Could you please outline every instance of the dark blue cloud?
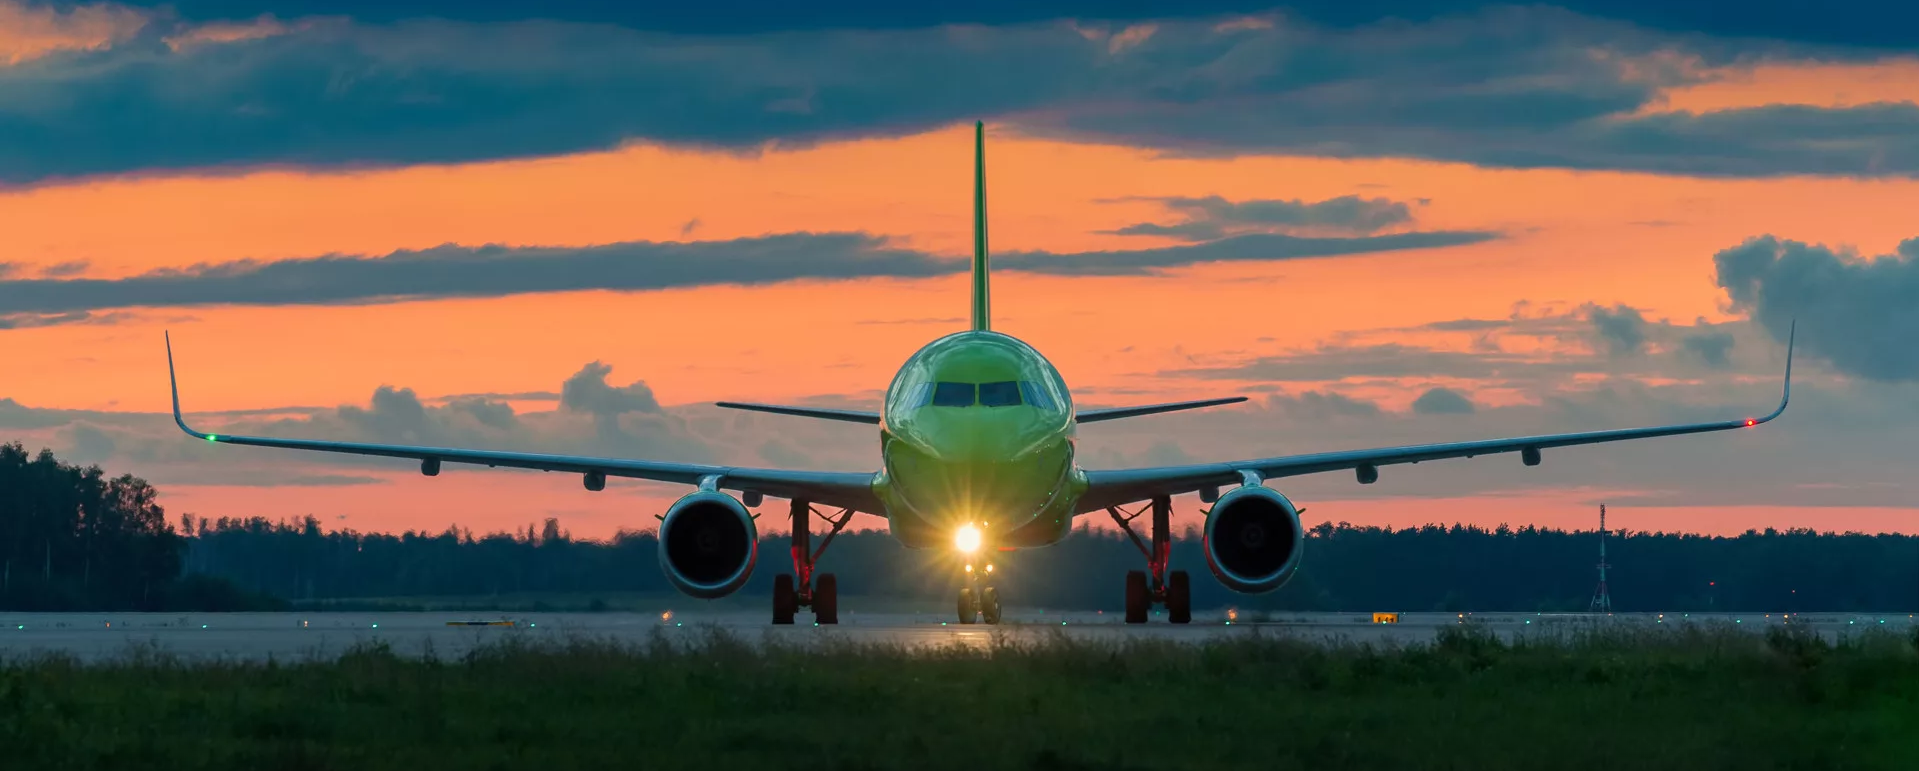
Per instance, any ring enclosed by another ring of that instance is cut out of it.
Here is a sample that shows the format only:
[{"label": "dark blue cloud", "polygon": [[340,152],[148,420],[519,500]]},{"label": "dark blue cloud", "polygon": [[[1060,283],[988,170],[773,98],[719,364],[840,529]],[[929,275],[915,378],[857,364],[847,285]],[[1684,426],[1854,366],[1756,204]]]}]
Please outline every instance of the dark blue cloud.
[{"label": "dark blue cloud", "polygon": [[1283,153],[1339,157],[1411,157],[1509,167],[1559,167],[1743,176],[1786,174],[1909,175],[1919,171],[1919,105],[1871,105],[1845,109],[1782,107],[1627,118],[1665,89],[1700,76],[1645,64],[1654,53],[1691,53],[1709,66],[1792,52],[1778,45],[1685,40],[1549,9],[1509,9],[1478,16],[1343,30],[1288,24],[1262,29],[1216,29],[1216,19],[1163,24],[1147,37],[1123,38],[1055,23],[990,28],[785,32],[751,36],[691,37],[588,24],[413,21],[382,25],[319,20],[267,38],[171,48],[163,25],[104,51],[60,53],[0,69],[0,184],[151,170],[287,165],[336,167],[470,161],[608,149],[635,140],[752,152],[839,138],[901,135],[983,118],[1025,132],[1207,155]]},{"label": "dark blue cloud", "polygon": [[1767,234],[1715,254],[1717,284],[1727,290],[1733,309],[1745,312],[1775,339],[1785,341],[1796,323],[1797,345],[1806,352],[1827,359],[1840,373],[1883,382],[1919,382],[1919,248],[1919,237],[1899,244],[1894,254],[1865,258],[1852,250],[1780,239]]},{"label": "dark blue cloud", "polygon": [[1469,414],[1475,412],[1475,404],[1467,397],[1455,390],[1443,387],[1433,387],[1426,391],[1412,403],[1411,408],[1414,413],[1422,415]]},{"label": "dark blue cloud", "polygon": [[1720,331],[1703,331],[1681,337],[1681,345],[1683,350],[1704,365],[1713,369],[1728,369],[1731,365],[1730,355],[1736,341],[1731,333]]},{"label": "dark blue cloud", "polygon": [[1638,309],[1618,304],[1609,309],[1595,304],[1587,307],[1589,321],[1603,348],[1609,355],[1618,356],[1633,355],[1644,352],[1649,324]]},{"label": "dark blue cloud", "polygon": [[[1477,0],[1186,0],[1176,3],[1153,0],[973,0],[962,2],[926,3],[886,0],[822,0],[800,4],[789,0],[705,0],[701,2],[635,2],[628,0],[162,0],[138,0],[131,5],[170,7],[193,19],[237,19],[272,13],[280,16],[343,15],[369,21],[432,17],[478,21],[549,19],[610,23],[641,29],[683,33],[720,34],[837,28],[898,29],[951,23],[1008,24],[1065,18],[1129,21],[1281,11],[1296,17],[1332,26],[1351,26],[1392,18],[1417,21],[1524,3]],[[1797,0],[1697,0],[1559,0],[1549,5],[1662,30],[1726,36],[1750,36],[1826,44],[1895,47],[1919,45],[1919,6],[1887,0],[1834,0],[1813,5]]]}]

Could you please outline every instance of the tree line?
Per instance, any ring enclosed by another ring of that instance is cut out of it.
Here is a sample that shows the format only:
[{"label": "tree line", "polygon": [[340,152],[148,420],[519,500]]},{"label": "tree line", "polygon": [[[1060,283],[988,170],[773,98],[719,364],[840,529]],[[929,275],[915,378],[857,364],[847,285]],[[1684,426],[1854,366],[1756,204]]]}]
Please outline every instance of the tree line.
[{"label": "tree line", "polygon": [[[442,532],[368,533],[323,527],[311,516],[289,521],[181,516],[177,530],[158,503],[158,492],[143,479],[60,462],[49,450],[31,454],[17,443],[0,445],[0,610],[261,610],[347,599],[379,598],[630,595],[686,607],[659,570],[657,542],[648,532],[624,532],[605,540],[574,539],[553,519],[517,532],[478,535],[457,526]],[[1196,533],[1188,529],[1173,545],[1173,567],[1192,572],[1195,607],[1327,611],[1575,611],[1587,609],[1596,583],[1597,533],[1554,529],[1431,525],[1400,529],[1321,523],[1307,531],[1303,568],[1285,588],[1267,595],[1237,596],[1210,580]],[[1609,537],[1610,590],[1617,611],[1919,611],[1919,536],[1770,530],[1727,537],[1622,530]],[[1128,540],[1111,530],[1083,527],[1059,545],[998,555],[994,582],[1012,605],[1084,610],[1121,608],[1125,572],[1144,568],[1144,559]],[[947,601],[958,588],[959,566],[948,551],[904,549],[882,530],[841,533],[818,568],[836,574],[846,596]],[[766,536],[761,542],[760,561],[742,598],[767,597],[775,574],[791,571],[785,536]]]},{"label": "tree line", "polygon": [[[630,531],[606,540],[573,540],[551,518],[539,529],[476,536],[464,529],[396,534],[325,531],[311,517],[290,523],[255,519],[198,520],[187,543],[190,568],[298,602],[342,598],[629,594],[653,594],[678,607],[692,602],[676,597],[659,569],[657,542],[650,533]],[[1578,611],[1587,609],[1597,583],[1598,533],[1550,529],[1432,525],[1399,529],[1321,523],[1307,531],[1304,566],[1291,582],[1275,593],[1251,596],[1233,594],[1210,579],[1196,533],[1175,540],[1172,566],[1192,572],[1195,606],[1271,610]],[[1610,593],[1615,611],[1919,611],[1919,536],[1768,530],[1728,537],[1621,531],[1608,537]],[[1002,595],[1022,606],[1119,610],[1125,571],[1144,569],[1144,559],[1126,538],[1108,530],[1083,527],[1059,545],[998,555],[995,576]],[[844,595],[942,601],[958,589],[959,566],[946,551],[905,549],[882,530],[841,533],[821,560],[818,571],[836,573]],[[765,536],[753,577],[741,596],[769,596],[774,575],[791,570],[785,536]]]},{"label": "tree line", "polygon": [[250,596],[228,581],[181,572],[188,543],[168,522],[151,484],[129,474],[109,478],[99,466],[82,467],[61,462],[48,449],[32,455],[18,442],[0,445],[0,609],[35,611],[109,610],[237,610],[270,608],[280,604],[269,598]]}]

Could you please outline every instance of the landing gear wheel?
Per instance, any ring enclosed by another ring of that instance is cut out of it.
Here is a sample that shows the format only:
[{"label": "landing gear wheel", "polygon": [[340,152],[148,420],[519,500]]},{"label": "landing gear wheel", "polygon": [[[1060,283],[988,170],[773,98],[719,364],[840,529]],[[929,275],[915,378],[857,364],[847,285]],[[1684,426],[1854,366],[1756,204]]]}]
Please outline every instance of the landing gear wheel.
[{"label": "landing gear wheel", "polygon": [[794,587],[794,580],[792,574],[780,574],[775,577],[773,592],[773,623],[777,625],[789,625],[794,623],[797,606],[797,594]]},{"label": "landing gear wheel", "polygon": [[1131,624],[1145,623],[1150,606],[1150,594],[1148,588],[1146,572],[1141,571],[1130,571],[1126,574],[1125,595],[1125,622]]},{"label": "landing gear wheel", "polygon": [[821,624],[837,624],[837,582],[835,574],[827,573],[817,577],[812,600],[816,623]]},{"label": "landing gear wheel", "polygon": [[1170,622],[1176,624],[1186,624],[1191,622],[1190,578],[1186,571],[1172,571],[1168,577],[1166,604]]},{"label": "landing gear wheel", "polygon": [[973,591],[970,587],[960,589],[957,607],[959,623],[964,624],[976,623],[976,618],[979,612],[979,604],[974,595]]},{"label": "landing gear wheel", "polygon": [[989,587],[982,589],[981,612],[985,624],[1000,624],[1002,616],[1000,603],[996,588]]}]

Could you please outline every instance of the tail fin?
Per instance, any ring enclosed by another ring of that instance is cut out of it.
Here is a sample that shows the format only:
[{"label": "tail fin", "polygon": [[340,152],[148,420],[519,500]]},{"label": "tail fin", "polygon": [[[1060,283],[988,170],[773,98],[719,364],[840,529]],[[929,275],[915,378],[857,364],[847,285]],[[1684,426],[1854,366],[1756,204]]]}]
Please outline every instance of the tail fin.
[{"label": "tail fin", "polygon": [[975,238],[972,271],[972,330],[977,331],[990,330],[990,302],[983,151],[984,145],[983,122],[976,122],[976,158],[975,169],[974,222]]}]

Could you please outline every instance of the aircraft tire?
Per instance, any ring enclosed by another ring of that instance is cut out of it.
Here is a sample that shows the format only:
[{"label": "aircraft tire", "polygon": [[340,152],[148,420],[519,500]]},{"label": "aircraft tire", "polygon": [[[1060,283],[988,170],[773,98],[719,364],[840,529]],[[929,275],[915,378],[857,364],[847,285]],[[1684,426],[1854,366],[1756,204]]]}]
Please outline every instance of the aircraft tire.
[{"label": "aircraft tire", "polygon": [[794,585],[794,577],[790,574],[780,574],[775,577],[773,592],[773,625],[789,625],[794,623],[797,606],[797,595]]},{"label": "aircraft tire", "polygon": [[835,574],[827,573],[817,577],[812,606],[814,611],[816,623],[824,625],[838,623],[837,606],[837,580]]},{"label": "aircraft tire", "polygon": [[1125,622],[1131,624],[1145,623],[1150,609],[1150,596],[1147,584],[1147,577],[1144,571],[1130,571],[1126,574],[1125,597]]},{"label": "aircraft tire", "polygon": [[1168,577],[1167,608],[1170,622],[1176,624],[1187,624],[1191,622],[1190,576],[1186,571],[1172,571]]},{"label": "aircraft tire", "polygon": [[964,624],[976,623],[979,607],[971,587],[960,589],[957,606],[957,612],[959,623]]},{"label": "aircraft tire", "polygon": [[982,589],[981,612],[984,623],[995,625],[1000,623],[1002,617],[999,597],[996,588],[989,587]]}]

